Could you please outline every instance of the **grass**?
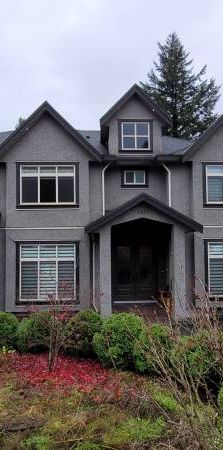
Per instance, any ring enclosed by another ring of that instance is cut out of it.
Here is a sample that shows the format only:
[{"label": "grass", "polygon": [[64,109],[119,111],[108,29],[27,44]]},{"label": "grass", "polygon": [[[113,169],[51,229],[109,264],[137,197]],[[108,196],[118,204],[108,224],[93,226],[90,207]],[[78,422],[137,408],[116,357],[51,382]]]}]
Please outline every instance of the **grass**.
[{"label": "grass", "polygon": [[[162,450],[166,449],[173,450],[197,449],[204,450],[223,450],[223,420],[216,406],[210,405],[199,406],[199,412],[200,418],[196,438],[191,428],[192,413],[189,421],[190,409],[184,410],[165,386],[154,380],[126,372],[118,374],[112,370],[108,371],[101,385],[93,383],[92,389],[84,389],[83,385],[71,384],[63,390],[61,382],[56,387],[52,379],[47,379],[35,384],[27,377],[21,376],[8,365],[6,354],[0,373],[0,450],[17,450],[21,449],[34,450],[74,449],[81,450],[128,450],[137,450],[141,449]],[[31,420],[39,425],[37,428],[30,428],[17,431],[8,429],[13,422],[25,424]],[[81,370],[81,362],[77,362],[76,366]],[[200,441],[197,437],[202,434]],[[91,366],[89,362],[89,371]]]}]

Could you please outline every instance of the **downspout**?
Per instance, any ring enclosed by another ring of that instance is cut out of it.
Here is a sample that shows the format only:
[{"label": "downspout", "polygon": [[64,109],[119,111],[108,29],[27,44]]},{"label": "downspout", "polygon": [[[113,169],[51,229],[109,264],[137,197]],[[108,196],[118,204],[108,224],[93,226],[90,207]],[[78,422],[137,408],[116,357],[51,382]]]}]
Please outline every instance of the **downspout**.
[{"label": "downspout", "polygon": [[107,169],[112,163],[110,161],[108,164],[104,166],[102,170],[102,175],[101,173],[102,177],[102,214],[104,217],[105,213],[105,172]]},{"label": "downspout", "polygon": [[171,173],[170,169],[165,165],[167,164],[162,163],[163,168],[166,170],[168,179],[167,182],[168,180],[168,204],[171,208],[172,204],[172,200],[171,179]]},{"label": "downspout", "polygon": [[95,311],[98,312],[98,309],[96,305],[96,281],[95,283],[96,275],[96,246],[95,237],[96,236],[92,235],[92,305]]}]

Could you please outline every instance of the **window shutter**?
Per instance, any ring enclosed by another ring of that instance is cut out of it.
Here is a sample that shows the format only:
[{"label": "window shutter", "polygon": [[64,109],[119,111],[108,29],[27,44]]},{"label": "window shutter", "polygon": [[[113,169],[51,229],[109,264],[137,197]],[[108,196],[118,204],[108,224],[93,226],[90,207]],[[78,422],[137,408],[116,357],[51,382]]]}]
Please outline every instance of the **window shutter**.
[{"label": "window shutter", "polygon": [[210,292],[215,295],[222,295],[223,293],[223,259],[216,259],[218,258],[210,259]]}]

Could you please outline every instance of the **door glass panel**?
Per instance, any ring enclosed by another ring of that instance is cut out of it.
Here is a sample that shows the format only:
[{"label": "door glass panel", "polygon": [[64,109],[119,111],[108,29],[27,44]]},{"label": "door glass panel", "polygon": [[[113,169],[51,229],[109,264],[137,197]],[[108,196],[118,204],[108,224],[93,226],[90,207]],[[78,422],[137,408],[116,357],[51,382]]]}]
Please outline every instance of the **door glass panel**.
[{"label": "door glass panel", "polygon": [[126,284],[131,282],[131,275],[130,254],[130,247],[128,246],[119,246],[121,247],[117,247],[117,283],[120,284]]}]

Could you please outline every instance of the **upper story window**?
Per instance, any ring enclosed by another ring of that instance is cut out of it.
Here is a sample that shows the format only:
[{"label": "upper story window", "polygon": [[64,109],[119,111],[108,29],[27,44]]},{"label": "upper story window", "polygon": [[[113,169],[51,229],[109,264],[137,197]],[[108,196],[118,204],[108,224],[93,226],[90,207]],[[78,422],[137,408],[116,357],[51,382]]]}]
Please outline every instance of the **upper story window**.
[{"label": "upper story window", "polygon": [[145,152],[151,151],[151,122],[145,121],[122,121],[121,124],[121,151],[147,151]]},{"label": "upper story window", "polygon": [[206,174],[205,172],[206,178],[206,205],[210,204],[223,205],[223,165],[206,165],[205,168]]},{"label": "upper story window", "polygon": [[76,165],[20,165],[20,190],[19,201],[20,205],[77,205],[76,173],[77,169]]},{"label": "upper story window", "polygon": [[127,169],[122,172],[122,186],[125,187],[139,187],[148,186],[148,177],[147,170],[143,169],[136,169],[132,170],[133,169]]}]

